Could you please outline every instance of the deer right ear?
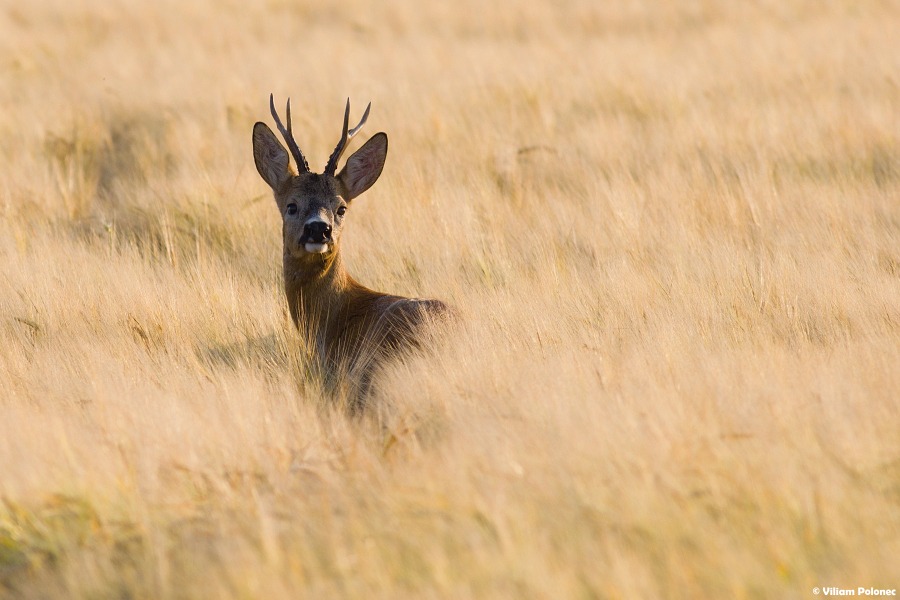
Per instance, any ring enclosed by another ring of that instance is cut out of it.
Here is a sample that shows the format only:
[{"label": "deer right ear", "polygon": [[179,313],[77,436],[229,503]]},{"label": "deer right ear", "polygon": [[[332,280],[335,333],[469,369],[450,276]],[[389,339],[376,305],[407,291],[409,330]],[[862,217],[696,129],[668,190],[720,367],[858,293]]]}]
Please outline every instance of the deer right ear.
[{"label": "deer right ear", "polygon": [[345,199],[349,201],[363,193],[374,184],[381,174],[384,166],[388,147],[388,139],[386,133],[380,132],[369,139],[365,144],[349,157],[344,167],[337,178],[342,185]]},{"label": "deer right ear", "polygon": [[289,157],[287,152],[267,125],[258,121],[253,127],[253,151],[256,168],[263,180],[274,190],[278,190],[291,175],[289,163]]}]

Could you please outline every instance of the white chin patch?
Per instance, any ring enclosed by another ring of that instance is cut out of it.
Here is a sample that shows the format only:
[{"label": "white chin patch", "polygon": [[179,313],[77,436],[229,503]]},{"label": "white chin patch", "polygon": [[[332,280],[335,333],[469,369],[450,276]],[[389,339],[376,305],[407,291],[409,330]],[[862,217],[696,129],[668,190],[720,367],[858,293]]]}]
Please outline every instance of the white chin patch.
[{"label": "white chin patch", "polygon": [[315,254],[318,253],[325,253],[327,250],[327,244],[321,243],[306,243],[305,248],[306,252]]}]

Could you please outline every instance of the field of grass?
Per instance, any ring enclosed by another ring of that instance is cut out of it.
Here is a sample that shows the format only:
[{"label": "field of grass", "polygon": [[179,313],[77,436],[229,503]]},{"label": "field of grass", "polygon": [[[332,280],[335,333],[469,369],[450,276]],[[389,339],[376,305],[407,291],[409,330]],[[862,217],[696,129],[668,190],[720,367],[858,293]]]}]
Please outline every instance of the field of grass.
[{"label": "field of grass", "polygon": [[[422,3],[413,0],[310,2],[42,1],[0,7],[0,598],[813,598],[813,586],[900,588],[900,6],[893,1],[630,2]],[[464,314],[464,323],[434,352],[391,365],[379,382],[376,409],[350,416],[307,375],[282,292],[280,218],[252,162],[251,129],[256,120],[268,121],[268,93],[292,98],[295,134],[313,169],[320,171],[339,136],[344,100],[374,104],[362,140],[383,129],[392,140],[384,175],[348,212],[342,250],[351,275],[377,290],[444,299]]]}]

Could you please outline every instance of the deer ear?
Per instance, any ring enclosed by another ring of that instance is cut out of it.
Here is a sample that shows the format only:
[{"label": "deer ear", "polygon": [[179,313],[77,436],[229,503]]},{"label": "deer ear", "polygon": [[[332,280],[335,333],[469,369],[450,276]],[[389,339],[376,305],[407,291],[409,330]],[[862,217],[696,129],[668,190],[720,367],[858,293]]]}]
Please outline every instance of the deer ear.
[{"label": "deer ear", "polygon": [[263,180],[274,190],[278,190],[281,186],[291,175],[289,163],[289,157],[287,152],[267,125],[258,121],[253,127],[253,151],[256,168]]},{"label": "deer ear", "polygon": [[388,139],[385,133],[381,132],[376,134],[354,153],[349,158],[337,178],[344,190],[344,199],[349,201],[363,193],[373,185],[382,172],[386,157],[388,146]]}]

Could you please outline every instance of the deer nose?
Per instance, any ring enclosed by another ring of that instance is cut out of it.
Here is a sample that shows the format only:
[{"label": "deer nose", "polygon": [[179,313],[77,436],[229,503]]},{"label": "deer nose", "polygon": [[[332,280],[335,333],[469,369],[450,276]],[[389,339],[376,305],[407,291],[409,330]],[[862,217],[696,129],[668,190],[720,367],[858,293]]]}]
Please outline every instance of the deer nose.
[{"label": "deer nose", "polygon": [[303,238],[310,243],[323,243],[331,240],[332,227],[328,223],[321,221],[315,221],[304,224]]}]

